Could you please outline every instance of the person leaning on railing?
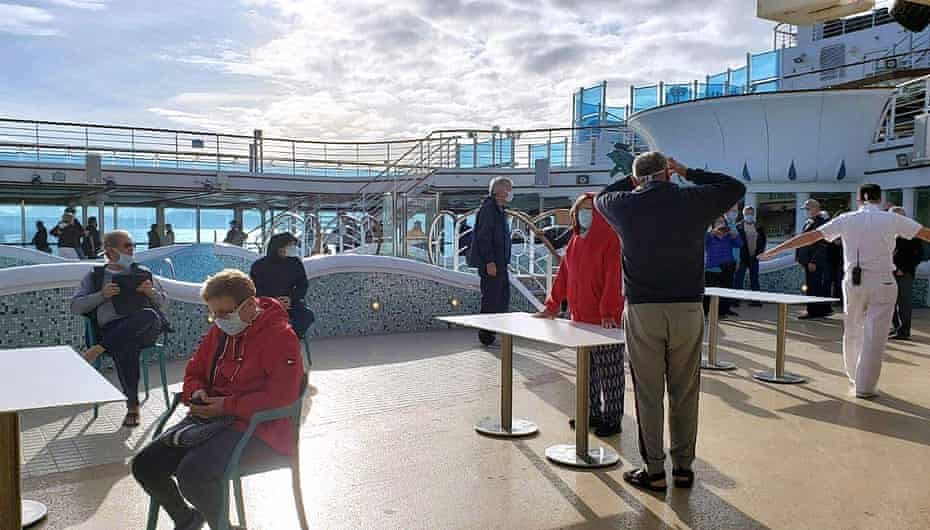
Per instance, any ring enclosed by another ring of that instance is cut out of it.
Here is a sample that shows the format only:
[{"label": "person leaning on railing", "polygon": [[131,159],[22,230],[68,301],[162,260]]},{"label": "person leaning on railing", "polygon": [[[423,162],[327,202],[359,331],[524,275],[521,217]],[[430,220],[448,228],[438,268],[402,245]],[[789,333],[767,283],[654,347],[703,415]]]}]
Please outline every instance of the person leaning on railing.
[{"label": "person leaning on railing", "polygon": [[[185,369],[182,401],[190,407],[189,419],[183,420],[201,432],[191,440],[175,429],[150,443],[132,461],[133,476],[157,504],[164,508],[178,529],[200,529],[205,522],[217,529],[222,499],[221,490],[225,469],[252,416],[259,411],[284,407],[298,399],[304,375],[298,339],[288,322],[288,315],[278,301],[268,298],[257,298],[254,283],[244,272],[227,269],[207,279],[201,292],[214,321]],[[287,418],[261,423],[245,447],[240,461],[249,465],[264,465],[287,460],[294,450],[292,429],[300,428]]]}]

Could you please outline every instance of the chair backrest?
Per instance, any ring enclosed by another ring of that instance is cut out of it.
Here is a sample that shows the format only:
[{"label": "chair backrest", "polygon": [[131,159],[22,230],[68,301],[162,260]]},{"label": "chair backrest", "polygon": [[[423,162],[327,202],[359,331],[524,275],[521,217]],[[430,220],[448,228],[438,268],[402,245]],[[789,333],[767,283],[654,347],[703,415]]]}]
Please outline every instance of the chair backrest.
[{"label": "chair backrest", "polygon": [[87,348],[93,347],[98,344],[98,339],[96,331],[96,328],[92,319],[88,317],[84,316],[85,332],[85,340]]}]

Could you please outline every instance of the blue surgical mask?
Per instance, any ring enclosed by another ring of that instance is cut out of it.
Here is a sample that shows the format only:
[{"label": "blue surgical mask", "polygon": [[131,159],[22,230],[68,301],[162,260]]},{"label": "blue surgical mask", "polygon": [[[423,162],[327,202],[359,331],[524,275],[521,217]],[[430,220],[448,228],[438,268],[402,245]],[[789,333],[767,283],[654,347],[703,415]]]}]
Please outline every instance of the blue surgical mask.
[{"label": "blue surgical mask", "polygon": [[129,270],[134,262],[133,256],[125,254],[118,251],[119,257],[116,263],[118,265],[124,270]]},{"label": "blue surgical mask", "polygon": [[243,322],[239,314],[239,312],[245,303],[245,300],[236,310],[224,318],[216,318],[215,323],[223,332],[230,336],[237,335],[245,330],[250,324]]},{"label": "blue surgical mask", "polygon": [[751,224],[755,223],[755,216],[750,214],[751,215],[744,215],[744,221]]},{"label": "blue surgical mask", "polygon": [[728,212],[726,215],[727,220],[731,222],[735,221],[737,218],[737,214],[734,212]]},{"label": "blue surgical mask", "polygon": [[507,192],[506,201],[508,203],[512,202],[514,197],[514,194],[512,190]]},{"label": "blue surgical mask", "polygon": [[296,245],[290,245],[285,248],[287,258],[288,257],[299,257],[299,251]]},{"label": "blue surgical mask", "polygon": [[577,213],[578,222],[581,228],[585,230],[589,229],[592,223],[593,219],[593,211],[590,209],[579,209]]}]

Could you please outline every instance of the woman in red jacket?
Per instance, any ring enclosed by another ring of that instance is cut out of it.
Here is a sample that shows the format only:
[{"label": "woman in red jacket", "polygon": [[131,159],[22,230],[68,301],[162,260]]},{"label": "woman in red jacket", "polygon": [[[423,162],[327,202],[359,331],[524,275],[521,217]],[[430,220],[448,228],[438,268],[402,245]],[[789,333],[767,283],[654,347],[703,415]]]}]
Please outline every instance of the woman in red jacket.
[{"label": "woman in red jacket", "polygon": [[[616,233],[593,207],[593,194],[585,194],[578,198],[570,211],[574,233],[569,243],[550,294],[546,301],[546,309],[536,316],[554,318],[558,313],[562,302],[567,300],[572,320],[612,328],[620,326],[623,304],[621,277],[621,246]],[[625,381],[623,344],[593,348],[591,352],[590,397],[590,424],[598,436],[610,436],[620,432],[623,413]]]},{"label": "woman in red jacket", "polygon": [[[171,517],[177,528],[199,530],[206,521],[213,528],[217,528],[220,509],[222,479],[230,456],[255,412],[286,406],[298,398],[304,375],[299,341],[289,322],[289,316],[280,302],[272,298],[257,298],[254,284],[247,274],[237,270],[225,270],[206,280],[202,293],[216,324],[210,327],[184,373],[183,402],[189,406],[191,415],[207,419],[223,417],[231,423],[199,444],[183,447],[168,444],[160,438],[147,446],[132,460],[133,475],[146,491]],[[284,462],[293,454],[292,429],[300,428],[285,418],[260,424],[244,450],[241,460],[244,466],[258,464],[271,467]]]}]

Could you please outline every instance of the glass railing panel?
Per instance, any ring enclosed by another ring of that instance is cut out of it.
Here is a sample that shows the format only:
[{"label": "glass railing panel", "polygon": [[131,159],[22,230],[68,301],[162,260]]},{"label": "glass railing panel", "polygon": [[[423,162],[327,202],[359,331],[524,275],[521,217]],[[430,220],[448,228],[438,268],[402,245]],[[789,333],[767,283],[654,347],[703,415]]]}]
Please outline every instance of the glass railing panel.
[{"label": "glass railing panel", "polygon": [[658,85],[651,85],[653,86],[639,87],[634,87],[633,94],[632,108],[634,113],[658,106],[659,102],[659,98]]},{"label": "glass railing panel", "polygon": [[780,50],[776,50],[750,56],[751,82],[760,81],[779,77],[780,71]]},{"label": "glass railing panel", "polygon": [[685,83],[679,84],[670,84],[664,85],[664,100],[665,104],[682,103],[693,99],[693,84]]}]

